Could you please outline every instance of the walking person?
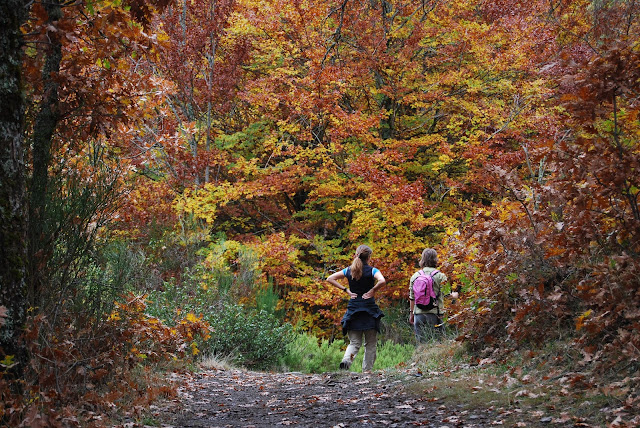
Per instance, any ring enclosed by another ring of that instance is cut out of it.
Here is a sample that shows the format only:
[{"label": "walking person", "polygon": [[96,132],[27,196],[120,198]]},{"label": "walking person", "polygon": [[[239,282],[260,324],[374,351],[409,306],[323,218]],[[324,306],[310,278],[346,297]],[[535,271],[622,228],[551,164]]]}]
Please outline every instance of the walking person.
[{"label": "walking person", "polygon": [[[386,280],[379,270],[369,265],[372,249],[365,245],[360,245],[357,249],[351,266],[330,275],[326,280],[343,293],[347,293],[350,298],[345,315],[342,320],[342,329],[349,339],[349,343],[339,367],[348,371],[360,348],[364,343],[363,373],[372,371],[376,358],[377,334],[380,330],[380,320],[384,315],[377,305],[374,298],[375,292],[386,284]],[[348,280],[348,288],[342,285],[337,281],[344,278]]]},{"label": "walking person", "polygon": [[[423,251],[419,262],[420,270],[414,273],[410,280],[409,291],[410,313],[409,323],[413,325],[414,331],[417,343],[425,343],[429,338],[438,337],[442,337],[444,330],[442,319],[444,312],[443,286],[447,280],[447,276],[437,269],[438,261],[437,253],[433,248],[428,248]],[[432,287],[435,297],[435,301],[430,306],[424,306],[416,304],[414,286],[415,281],[422,275],[429,275],[432,279]],[[450,294],[453,299],[458,298],[458,293],[454,292]]]}]

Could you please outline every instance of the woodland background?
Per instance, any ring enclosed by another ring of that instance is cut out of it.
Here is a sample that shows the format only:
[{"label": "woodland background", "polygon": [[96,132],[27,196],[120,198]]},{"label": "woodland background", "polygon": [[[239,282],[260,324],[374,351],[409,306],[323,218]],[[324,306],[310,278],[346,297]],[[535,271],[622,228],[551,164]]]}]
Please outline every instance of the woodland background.
[{"label": "woodland background", "polygon": [[[401,344],[411,340],[407,317],[408,280],[424,247],[436,247],[451,287],[462,296],[450,309],[447,322],[475,357],[497,359],[519,349],[536,349],[556,340],[569,341],[578,357],[572,384],[616,395],[624,406],[637,407],[640,364],[640,115],[640,4],[630,0],[437,1],[335,0],[37,1],[5,0],[0,7],[0,217],[0,365],[1,423],[99,424],[102,416],[135,396],[134,406],[172,391],[153,382],[158,370],[193,363],[203,354],[244,355],[248,367],[273,368],[291,333],[330,341],[339,337],[344,298],[322,282],[330,273],[349,264],[355,247],[364,242],[374,248],[373,261],[389,282],[377,296],[386,314],[385,340]],[[240,353],[232,341],[250,344]]]}]

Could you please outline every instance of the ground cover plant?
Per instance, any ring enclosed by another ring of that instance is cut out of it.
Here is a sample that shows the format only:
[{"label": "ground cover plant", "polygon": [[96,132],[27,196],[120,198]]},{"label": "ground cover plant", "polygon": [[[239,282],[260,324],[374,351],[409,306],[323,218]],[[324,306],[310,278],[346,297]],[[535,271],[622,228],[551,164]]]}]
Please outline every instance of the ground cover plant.
[{"label": "ground cover plant", "polygon": [[[338,370],[339,364],[342,360],[347,344],[342,338],[331,341],[320,339],[306,333],[298,333],[292,342],[288,344],[286,351],[280,358],[280,369],[286,371],[295,371],[305,373],[324,373]],[[376,361],[373,370],[382,370],[403,365],[410,360],[415,348],[413,344],[398,344],[388,340],[386,341],[381,340],[378,345]],[[362,372],[362,363],[364,352],[363,347],[352,363],[350,370],[358,373]]]}]

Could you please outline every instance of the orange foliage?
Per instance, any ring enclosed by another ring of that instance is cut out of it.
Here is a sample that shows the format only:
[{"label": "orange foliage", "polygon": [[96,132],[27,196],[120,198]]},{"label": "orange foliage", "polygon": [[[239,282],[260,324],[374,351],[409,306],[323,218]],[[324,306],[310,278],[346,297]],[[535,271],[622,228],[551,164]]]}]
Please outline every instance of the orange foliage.
[{"label": "orange foliage", "polygon": [[155,378],[152,368],[160,364],[169,368],[176,360],[183,364],[192,360],[197,353],[196,341],[208,337],[210,329],[206,323],[192,315],[188,315],[174,327],[168,327],[159,320],[145,315],[146,304],[143,296],[129,295],[114,311],[105,322],[69,318],[52,330],[47,319],[41,316],[31,319],[24,339],[29,340],[30,366],[26,374],[23,397],[12,393],[9,385],[0,377],[0,395],[3,399],[0,409],[0,420],[12,425],[19,421],[28,426],[107,426],[109,417],[115,417],[114,408],[126,414],[158,398],[176,395],[174,388],[164,380]]},{"label": "orange foliage", "polygon": [[[132,187],[117,219],[134,237],[151,240],[154,227],[177,230],[181,245],[205,246],[220,233],[257,250],[262,284],[272,281],[289,320],[317,333],[336,328],[344,301],[322,282],[328,274],[349,264],[354,247],[364,242],[374,247],[373,262],[389,281],[378,297],[383,305],[406,305],[408,280],[424,247],[436,247],[453,287],[461,291],[461,300],[452,308],[450,322],[460,325],[463,339],[479,352],[496,353],[559,336],[561,332],[578,327],[579,343],[603,366],[639,359],[640,175],[638,7],[634,2],[547,1],[357,2],[250,0],[207,2],[196,0],[174,5],[174,9],[145,22],[146,27],[123,25],[126,10],[104,3],[104,12],[59,25],[65,36],[60,87],[62,125],[55,156],[81,157],[87,153],[78,147],[95,137],[105,141]],[[123,364],[176,346],[174,334],[142,315],[132,301],[112,317],[112,329],[122,320]],[[27,56],[25,72],[34,106],[42,96],[41,55]],[[47,20],[38,5],[26,31],[44,38]],[[133,12],[151,10],[133,1]],[[132,341],[141,341],[130,358]]]},{"label": "orange foliage", "polygon": [[[598,386],[600,374],[615,366],[625,385],[637,392],[637,376],[624,376],[637,370],[636,362],[640,356],[639,313],[640,230],[639,179],[640,161],[637,93],[640,89],[637,6],[627,3],[594,5],[572,0],[538,15],[540,27],[553,36],[554,49],[535,57],[546,62],[538,73],[556,85],[545,119],[530,123],[530,136],[522,140],[524,158],[521,166],[511,169],[494,166],[488,169],[497,196],[489,207],[476,211],[460,236],[453,236],[448,244],[454,257],[449,265],[467,293],[468,304],[460,310],[456,321],[464,325],[463,336],[475,349],[497,354],[516,347],[550,341],[575,328],[576,345],[583,347],[589,366],[598,372],[583,379],[582,385]],[[633,393],[631,402],[637,403],[637,393]]]}]

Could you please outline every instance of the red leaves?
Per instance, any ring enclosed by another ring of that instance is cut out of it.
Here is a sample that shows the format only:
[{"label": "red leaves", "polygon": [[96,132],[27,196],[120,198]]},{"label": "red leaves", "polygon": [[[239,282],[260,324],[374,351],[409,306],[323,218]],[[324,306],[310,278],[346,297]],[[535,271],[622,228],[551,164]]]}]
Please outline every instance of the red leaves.
[{"label": "red leaves", "polygon": [[[171,396],[175,393],[172,386],[157,377],[148,368],[180,361],[189,361],[193,354],[195,340],[209,334],[209,326],[191,313],[175,327],[171,328],[144,314],[146,306],[143,298],[130,295],[125,301],[118,304],[108,321],[93,325],[83,320],[59,320],[60,324],[56,326],[49,325],[47,320],[41,317],[31,320],[27,333],[40,339],[30,341],[30,353],[33,357],[26,375],[25,393],[30,399],[24,401],[19,397],[10,395],[8,388],[0,376],[0,395],[4,404],[0,409],[0,416],[3,420],[16,421],[23,419],[26,426],[75,426],[100,420],[116,406],[124,412],[130,411],[130,405],[147,405],[152,400],[160,396]],[[26,405],[36,397],[36,405]],[[79,325],[89,325],[83,329]]]}]

